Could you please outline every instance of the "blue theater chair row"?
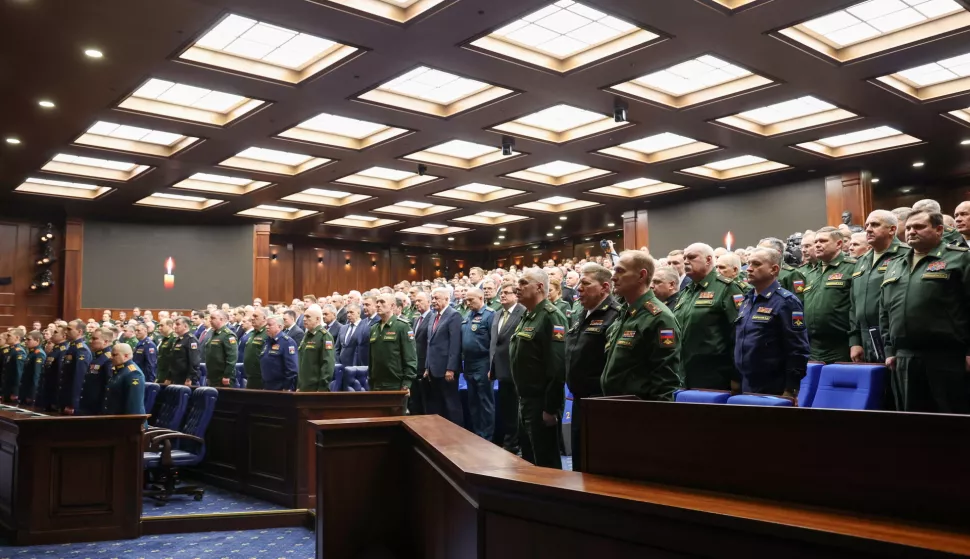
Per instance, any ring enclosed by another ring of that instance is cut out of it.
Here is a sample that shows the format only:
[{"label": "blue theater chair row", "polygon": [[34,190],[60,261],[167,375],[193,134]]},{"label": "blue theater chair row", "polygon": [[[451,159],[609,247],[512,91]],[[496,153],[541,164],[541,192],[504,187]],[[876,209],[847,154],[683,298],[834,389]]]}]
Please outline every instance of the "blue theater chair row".
[{"label": "blue theater chair row", "polygon": [[[801,382],[798,397],[798,406],[812,408],[871,410],[882,410],[884,403],[885,389],[888,383],[889,371],[885,366],[877,364],[838,364],[824,365],[820,363],[809,363],[806,375]],[[773,406],[792,406],[793,402],[789,399],[773,396],[750,394],[732,395],[723,391],[693,390],[682,390],[677,393],[675,398],[676,402]]]}]

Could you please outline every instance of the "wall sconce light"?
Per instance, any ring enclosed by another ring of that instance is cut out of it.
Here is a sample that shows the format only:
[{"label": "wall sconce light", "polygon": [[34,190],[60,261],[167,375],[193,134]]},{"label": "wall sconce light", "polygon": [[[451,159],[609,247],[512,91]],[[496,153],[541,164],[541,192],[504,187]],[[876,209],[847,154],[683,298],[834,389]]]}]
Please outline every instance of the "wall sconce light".
[{"label": "wall sconce light", "polygon": [[278,257],[276,253],[273,253],[271,256],[271,260],[276,261]]},{"label": "wall sconce light", "polygon": [[417,270],[416,269],[416,266],[412,265],[410,269],[413,271]]},{"label": "wall sconce light", "polygon": [[345,263],[348,267],[351,264],[351,260],[348,256],[345,260]]},{"label": "wall sconce light", "polygon": [[322,264],[324,260],[323,257],[318,257],[317,260],[318,264]]},{"label": "wall sconce light", "polygon": [[54,236],[53,231],[53,227],[51,223],[47,223],[43,230],[41,232],[40,240],[43,242],[47,242],[53,240]]}]

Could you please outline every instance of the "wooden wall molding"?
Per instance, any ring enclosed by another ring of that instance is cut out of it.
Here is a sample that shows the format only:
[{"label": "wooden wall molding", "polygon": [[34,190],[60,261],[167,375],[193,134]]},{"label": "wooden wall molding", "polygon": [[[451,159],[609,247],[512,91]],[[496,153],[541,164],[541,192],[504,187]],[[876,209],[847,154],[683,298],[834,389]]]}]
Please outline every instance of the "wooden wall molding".
[{"label": "wooden wall molding", "polygon": [[622,213],[623,223],[623,246],[629,249],[638,249],[644,246],[649,247],[649,233],[648,210],[635,210]]},{"label": "wooden wall molding", "polygon": [[253,271],[253,298],[260,298],[265,302],[269,300],[270,296],[270,284],[271,280],[270,275],[270,223],[261,223],[254,226],[253,249],[253,256],[254,260]]},{"label": "wooden wall molding", "polygon": [[23,325],[30,328],[32,322],[39,321],[45,326],[61,314],[61,300],[64,284],[62,275],[64,236],[62,229],[55,224],[55,236],[52,245],[58,258],[50,267],[53,273],[55,283],[53,287],[45,290],[31,291],[30,286],[40,269],[35,263],[41,249],[40,235],[45,223],[8,220],[0,220],[0,278],[10,278],[10,283],[0,286],[0,329]]},{"label": "wooden wall molding", "polygon": [[852,215],[850,225],[863,225],[868,215],[873,209],[873,192],[871,180],[871,173],[867,171],[854,171],[826,177],[825,182],[826,208],[826,221],[829,226],[838,226],[842,221],[842,212],[849,211]]},{"label": "wooden wall molding", "polygon": [[61,318],[77,317],[81,307],[83,256],[83,246],[84,224],[83,220],[76,218],[68,218],[65,224],[64,233],[64,250],[62,258],[63,274],[62,288],[63,292]]}]

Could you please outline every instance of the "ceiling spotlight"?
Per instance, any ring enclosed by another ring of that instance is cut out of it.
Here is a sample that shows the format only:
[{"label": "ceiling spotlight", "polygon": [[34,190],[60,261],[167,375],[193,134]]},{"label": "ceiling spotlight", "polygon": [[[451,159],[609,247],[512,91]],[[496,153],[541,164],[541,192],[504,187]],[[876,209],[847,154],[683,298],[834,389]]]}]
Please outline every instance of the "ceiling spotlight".
[{"label": "ceiling spotlight", "polygon": [[562,216],[558,219],[560,219],[560,221],[566,221],[568,218],[566,216]]},{"label": "ceiling spotlight", "polygon": [[609,227],[614,227],[616,223],[610,222],[606,225]]},{"label": "ceiling spotlight", "polygon": [[552,237],[553,235],[553,233],[549,232],[551,233],[547,233],[546,236],[548,237]]},{"label": "ceiling spotlight", "polygon": [[417,168],[418,175],[421,176],[425,176],[426,173],[428,169],[426,165],[422,164],[419,164]]},{"label": "ceiling spotlight", "polygon": [[912,165],[912,167],[916,168],[920,168],[924,166],[925,164],[924,162],[918,161],[919,162],[914,162]]},{"label": "ceiling spotlight", "polygon": [[493,245],[497,245],[501,244],[497,241],[493,242]]},{"label": "ceiling spotlight", "polygon": [[513,154],[513,150],[515,143],[514,138],[507,136],[502,136],[501,142],[502,152],[502,156],[509,156]]},{"label": "ceiling spotlight", "polygon": [[85,55],[91,58],[99,59],[103,57],[103,53],[101,51],[94,49],[86,49],[84,52]]},{"label": "ceiling spotlight", "polygon": [[968,139],[960,142],[960,145],[970,145],[970,139]]},{"label": "ceiling spotlight", "polygon": [[875,184],[880,182],[880,179],[878,178],[872,178],[871,181],[871,183]]},{"label": "ceiling spotlight", "polygon": [[554,227],[554,229],[559,230],[563,229],[562,228],[562,226],[558,225]]},{"label": "ceiling spotlight", "polygon": [[506,238],[504,235],[500,235],[499,237],[498,235],[498,239],[503,240]]},{"label": "ceiling spotlight", "polygon": [[614,121],[618,123],[628,121],[628,116],[627,112],[628,108],[627,104],[621,100],[617,99],[614,104],[614,108],[613,113]]},{"label": "ceiling spotlight", "polygon": [[13,144],[16,145],[21,143],[21,141],[17,138],[13,137],[9,137],[4,140],[9,144]]},{"label": "ceiling spotlight", "polygon": [[48,100],[40,100],[38,103],[40,107],[47,108],[54,108],[55,104],[52,102]]},{"label": "ceiling spotlight", "polygon": [[507,230],[505,227],[502,227],[498,229],[500,230],[498,231],[503,232]]},{"label": "ceiling spotlight", "polygon": [[450,241],[454,241],[454,238],[452,237],[448,237],[447,240]]}]

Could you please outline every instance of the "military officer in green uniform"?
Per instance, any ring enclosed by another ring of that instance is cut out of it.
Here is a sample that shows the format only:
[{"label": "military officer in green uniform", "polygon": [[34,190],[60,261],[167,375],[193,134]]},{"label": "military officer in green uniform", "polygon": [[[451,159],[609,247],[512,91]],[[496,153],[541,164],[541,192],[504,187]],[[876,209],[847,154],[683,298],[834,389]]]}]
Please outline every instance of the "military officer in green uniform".
[{"label": "military officer in green uniform", "polygon": [[853,362],[879,363],[886,359],[882,354],[882,341],[879,326],[881,288],[890,260],[909,254],[910,248],[898,240],[896,233],[898,222],[893,213],[885,210],[874,210],[867,218],[865,225],[866,240],[871,250],[860,258],[856,269],[853,273],[851,293],[854,314],[850,318],[850,356]]},{"label": "military officer in green uniform", "polygon": [[377,391],[406,390],[409,396],[411,384],[417,375],[417,357],[414,340],[414,333],[407,321],[402,318],[394,316],[397,311],[395,299],[392,295],[383,294],[376,298],[376,310],[379,320],[370,327],[369,342],[370,346],[369,359],[370,365],[368,371],[370,390]]},{"label": "military officer in green uniform", "polygon": [[660,302],[649,288],[655,268],[654,260],[643,251],[624,251],[615,265],[613,275],[614,293],[630,303],[624,306],[619,316],[607,332],[606,363],[600,380],[604,396],[633,395],[645,400],[672,401],[677,390],[684,387],[681,359],[681,329],[672,311]]},{"label": "military officer in green uniform", "polygon": [[970,414],[968,398],[968,374],[970,370],[970,255],[966,248],[947,245],[943,239],[943,214],[917,209],[906,220],[906,240],[912,251],[890,261],[882,283],[880,324],[886,355],[886,364],[892,371],[892,385],[897,409],[901,411]]},{"label": "military officer in green uniform", "polygon": [[[818,259],[815,253],[815,231],[803,234],[800,245],[802,256],[802,265],[795,269],[806,279],[805,288],[808,284],[808,277],[818,268]],[[804,301],[804,295],[800,295]]]},{"label": "military officer in green uniform", "polygon": [[200,374],[201,353],[198,341],[191,333],[191,324],[187,317],[178,317],[175,321],[175,332],[177,336],[173,349],[170,371],[170,384],[180,384],[188,386],[199,385],[201,379]]},{"label": "military officer in green uniform", "polygon": [[850,319],[854,314],[852,292],[853,274],[858,263],[856,259],[844,255],[842,251],[843,239],[839,230],[833,227],[824,227],[815,232],[815,253],[819,261],[817,269],[808,276],[805,291],[804,309],[812,360],[829,363],[850,361]]},{"label": "military officer in green uniform", "polygon": [[262,375],[260,364],[260,357],[262,354],[269,336],[266,330],[266,311],[262,308],[257,308],[253,310],[252,319],[253,330],[244,350],[243,362],[244,364],[244,373],[247,383],[247,389],[261,389],[263,386]]},{"label": "military officer in green uniform", "polygon": [[318,305],[312,303],[304,313],[304,325],[306,333],[298,349],[299,359],[297,392],[328,392],[334,372],[335,357],[334,350],[334,340],[332,336],[323,326],[323,313]]},{"label": "military officer in green uniform", "polygon": [[[707,244],[695,243],[684,250],[685,272],[692,281],[685,287],[673,312],[680,326],[681,336],[678,341],[681,349],[681,361],[688,388],[727,390],[740,379],[734,365],[733,355],[736,328],[734,323],[745,292],[734,280],[718,274],[714,267],[713,249]],[[731,257],[737,261],[737,255],[729,253],[720,258]]]},{"label": "military officer in green uniform", "polygon": [[549,292],[548,299],[563,315],[567,320],[567,325],[571,323],[573,311],[573,305],[571,301],[567,302],[562,296],[562,289],[561,282],[556,279],[550,279],[549,284]]},{"label": "military officer in green uniform", "polygon": [[660,302],[666,306],[672,311],[678,302],[681,293],[679,287],[681,280],[677,271],[673,266],[661,266],[655,270],[651,283],[651,288]]},{"label": "military officer in green uniform", "polygon": [[467,290],[467,288],[463,286],[456,286],[454,294],[455,298],[455,301],[452,305],[458,313],[462,316],[462,320],[466,318],[469,312],[465,302],[465,297]]},{"label": "military officer in green uniform", "polygon": [[144,403],[145,378],[138,366],[133,363],[132,358],[133,352],[129,345],[124,343],[116,343],[111,350],[111,358],[113,366],[113,376],[109,379],[105,389],[104,410],[104,415],[141,415],[146,413]]},{"label": "military officer in green uniform", "polygon": [[158,331],[161,336],[157,356],[157,382],[160,384],[167,384],[171,376],[172,361],[174,353],[174,346],[178,339],[174,332],[174,321],[171,319],[162,319],[159,323]]},{"label": "military officer in green uniform", "polygon": [[[487,279],[483,281],[482,288],[483,294],[484,292],[485,306],[486,306],[496,312],[502,309],[500,298],[497,292],[498,291],[493,280]],[[467,316],[467,314],[462,316]]]},{"label": "military officer in green uniform", "polygon": [[213,332],[206,345],[205,352],[205,359],[208,384],[212,386],[237,388],[235,369],[236,360],[238,356],[238,349],[236,337],[226,326],[228,319],[228,314],[220,309],[212,312],[210,316]]},{"label": "military officer in green uniform", "polygon": [[[944,229],[942,239],[945,244],[950,245],[962,246],[965,244],[962,236],[956,228],[944,224]],[[912,211],[927,211],[933,213],[942,213],[941,205],[936,200],[930,199],[923,199],[916,202],[912,207]]]},{"label": "military officer in green uniform", "polygon": [[518,281],[518,300],[526,310],[512,337],[510,345],[510,359],[511,375],[519,397],[519,432],[522,455],[524,459],[538,466],[561,469],[558,424],[564,401],[566,317],[546,298],[549,290],[549,278],[545,271],[537,269],[527,269]]},{"label": "military officer in green uniform", "polygon": [[806,285],[805,276],[800,270],[793,267],[784,262],[784,258],[786,245],[782,240],[774,237],[769,237],[759,241],[758,246],[764,248],[770,248],[782,255],[783,259],[777,280],[780,286],[794,294],[803,301],[803,295]]}]

